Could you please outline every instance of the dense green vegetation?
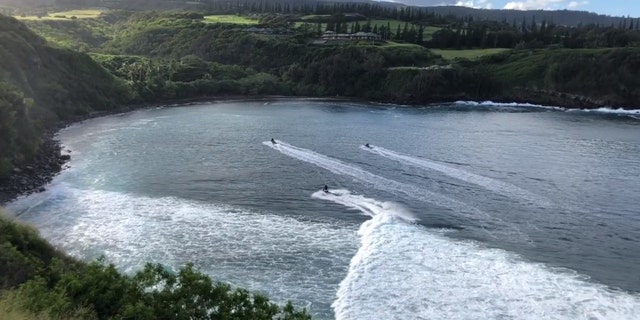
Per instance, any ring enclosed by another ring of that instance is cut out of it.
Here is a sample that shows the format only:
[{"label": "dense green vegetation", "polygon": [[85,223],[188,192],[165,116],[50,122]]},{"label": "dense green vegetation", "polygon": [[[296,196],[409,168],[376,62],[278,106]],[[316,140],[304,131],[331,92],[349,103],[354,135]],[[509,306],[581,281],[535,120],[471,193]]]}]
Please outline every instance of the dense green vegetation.
[{"label": "dense green vegetation", "polygon": [[0,318],[4,319],[10,308],[17,309],[21,314],[56,319],[70,318],[75,319],[281,319],[311,319],[306,310],[296,310],[290,303],[281,308],[262,295],[251,293],[243,289],[235,289],[221,282],[214,282],[191,265],[186,265],[176,272],[170,270],[161,265],[148,264],[142,270],[131,276],[120,274],[114,266],[100,261],[89,263],[78,262],[57,251],[41,238],[34,229],[14,222],[0,213]]},{"label": "dense green vegetation", "polygon": [[[128,11],[88,12],[81,20],[79,11],[53,14],[51,19],[15,19],[0,15],[0,182],[18,166],[35,157],[42,142],[42,133],[65,121],[72,121],[97,111],[109,112],[130,104],[161,103],[169,100],[231,95],[270,95],[339,96],[400,103],[429,103],[464,99],[521,101],[580,107],[607,105],[633,107],[640,101],[640,21],[623,19],[616,25],[559,26],[544,20],[494,21],[444,15],[421,9],[370,4],[319,4],[308,1],[289,3],[274,1],[223,2],[193,1],[188,5],[201,11],[132,12]],[[85,264],[66,257],[41,240],[33,230],[1,218],[0,223],[0,289],[6,290],[0,302],[0,318],[4,317],[2,306],[16,306],[20,317],[25,314],[42,318],[94,319],[125,318],[136,314],[136,319],[216,317],[222,319],[307,319],[308,315],[287,305],[283,310],[262,296],[213,282],[189,265],[175,273],[153,264],[133,276],[121,275],[113,266],[98,262]],[[333,43],[315,42],[325,29],[343,32],[375,32],[387,41],[350,40]],[[143,8],[147,0],[111,2],[118,8]],[[171,7],[180,1],[165,1],[161,4]]]},{"label": "dense green vegetation", "polygon": [[455,60],[460,58],[472,60],[475,60],[483,56],[492,55],[506,51],[509,49],[499,48],[492,48],[488,49],[477,49],[457,50],[447,49],[449,50],[435,49],[430,50],[436,54],[441,56],[445,59],[450,60]]},{"label": "dense green vegetation", "polygon": [[525,89],[532,94],[550,93],[555,96],[572,100],[578,105],[588,102],[598,105],[637,107],[637,100],[640,95],[640,79],[637,73],[640,68],[640,48],[621,48],[617,49],[567,49],[524,51],[512,51],[482,58],[482,63],[498,82],[504,87],[512,91]]},{"label": "dense green vegetation", "polygon": [[0,130],[0,147],[0,179],[8,174],[12,163],[20,163],[32,157],[39,146],[41,132],[55,125],[59,120],[66,120],[96,110],[109,110],[131,100],[131,93],[125,82],[117,78],[103,68],[87,55],[67,49],[52,48],[20,22],[12,18],[0,16],[0,72],[3,76],[3,80],[0,84]]}]

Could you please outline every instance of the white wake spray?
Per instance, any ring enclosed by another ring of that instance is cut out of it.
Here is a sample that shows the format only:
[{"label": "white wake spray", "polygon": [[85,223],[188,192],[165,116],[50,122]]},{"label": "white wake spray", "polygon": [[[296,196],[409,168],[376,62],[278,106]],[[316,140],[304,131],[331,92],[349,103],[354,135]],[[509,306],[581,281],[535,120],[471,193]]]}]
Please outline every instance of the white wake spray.
[{"label": "white wake spray", "polygon": [[551,110],[556,110],[563,111],[568,109],[562,107],[541,105],[537,104],[512,102],[507,103],[488,101],[476,102],[478,101],[458,101],[454,102],[455,105],[477,107],[477,106],[488,107],[503,107],[526,108],[537,108]]},{"label": "white wake spray", "polygon": [[371,217],[375,217],[381,213],[388,213],[399,219],[412,223],[417,221],[416,217],[407,209],[402,205],[392,202],[384,202],[373,199],[367,198],[361,195],[353,195],[349,190],[343,189],[333,189],[328,192],[319,191],[312,194],[313,198],[328,200],[345,206],[351,209],[357,210]]},{"label": "white wake spray", "polygon": [[349,176],[359,181],[367,184],[377,189],[406,196],[442,207],[451,209],[458,213],[464,214],[471,219],[488,218],[488,214],[478,209],[467,204],[437,193],[376,175],[353,165],[347,164],[339,160],[305,149],[296,147],[280,141],[275,144],[268,141],[262,143],[284,154],[305,162],[313,164],[336,174]]},{"label": "white wake spray", "polygon": [[360,149],[379,155],[383,157],[420,168],[437,171],[459,180],[477,185],[501,195],[523,200],[528,204],[532,204],[547,207],[552,206],[549,200],[509,183],[476,174],[429,160],[430,159],[417,158],[380,147],[371,145],[371,147],[361,146]]}]

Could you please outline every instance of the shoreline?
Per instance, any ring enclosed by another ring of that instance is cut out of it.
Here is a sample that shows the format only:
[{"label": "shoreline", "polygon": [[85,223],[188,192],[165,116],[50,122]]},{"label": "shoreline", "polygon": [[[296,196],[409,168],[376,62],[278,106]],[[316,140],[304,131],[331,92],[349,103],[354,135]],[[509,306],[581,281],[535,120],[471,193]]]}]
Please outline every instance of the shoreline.
[{"label": "shoreline", "polygon": [[[417,102],[413,101],[377,101],[360,99],[352,97],[317,97],[295,96],[207,96],[148,103],[126,105],[118,109],[107,111],[97,111],[60,122],[54,127],[46,131],[41,138],[42,143],[40,148],[32,160],[19,166],[14,167],[10,176],[0,182],[0,207],[18,198],[46,190],[46,186],[65,168],[65,164],[71,159],[71,155],[63,152],[61,143],[56,139],[56,134],[61,130],[73,124],[94,118],[130,112],[147,108],[164,107],[177,107],[206,102],[229,101],[260,101],[286,99],[293,100],[324,101],[354,101],[363,103],[382,104],[400,104],[408,107],[455,103],[459,101],[469,101],[482,102],[478,99],[468,99],[468,97],[459,97],[459,99],[443,99]],[[550,94],[546,92],[528,92],[526,99],[521,94],[510,97],[497,97],[490,101],[494,103],[509,103],[542,105],[568,109],[585,110],[593,110],[605,107],[592,101],[587,101],[571,96],[562,96]],[[638,110],[629,108],[619,107],[624,110]],[[613,105],[605,108],[614,109]]]},{"label": "shoreline", "polygon": [[97,111],[58,122],[54,127],[47,129],[41,137],[41,146],[32,160],[14,167],[9,177],[0,181],[0,207],[21,197],[40,192],[46,191],[46,186],[65,168],[65,164],[72,158],[70,154],[62,151],[62,146],[56,138],[56,134],[61,130],[71,125],[95,118],[141,110],[148,108],[165,107],[175,107],[206,102],[225,101],[254,101],[280,99],[289,99],[335,101],[352,101],[356,99],[341,98],[319,97],[273,96],[208,96],[164,101],[126,105],[116,109],[107,111]]}]

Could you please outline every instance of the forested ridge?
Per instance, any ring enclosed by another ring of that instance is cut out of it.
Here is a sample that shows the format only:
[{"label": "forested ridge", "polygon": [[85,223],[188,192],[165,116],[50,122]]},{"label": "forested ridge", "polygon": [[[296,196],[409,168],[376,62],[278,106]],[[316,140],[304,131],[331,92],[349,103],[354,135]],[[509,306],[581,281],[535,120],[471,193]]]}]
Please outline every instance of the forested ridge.
[{"label": "forested ridge", "polygon": [[[279,4],[283,11],[286,9],[290,12],[307,12],[311,10],[321,10],[328,7],[333,7],[337,4],[345,6],[357,7],[348,9],[352,12],[370,13],[370,11],[364,11],[364,8],[379,8],[387,10],[412,7],[402,3],[411,1],[382,2],[369,0],[349,1],[338,1],[298,0],[294,1],[272,0],[252,0],[234,1],[212,0],[0,0],[0,6],[4,5],[9,8],[17,8],[21,10],[38,10],[49,7],[73,8],[104,7],[113,9],[146,10],[153,8],[158,10],[169,9],[181,9],[219,11],[235,13],[239,7],[247,9],[260,9],[265,11],[270,7],[275,7]],[[617,24],[626,18],[605,15],[589,12],[570,10],[530,10],[478,9],[461,6],[435,6],[431,7],[420,7],[425,12],[431,12],[442,16],[473,17],[478,20],[499,21],[513,21],[532,20],[533,16],[540,20],[554,21],[558,25],[574,27],[580,25],[596,24],[605,25]]]},{"label": "forested ridge", "polygon": [[96,110],[110,110],[131,100],[130,92],[125,83],[103,68],[86,54],[63,48],[55,48],[47,45],[46,41],[32,32],[22,23],[13,18],[0,15],[0,73],[2,77],[0,84],[0,161],[0,177],[6,176],[14,163],[21,163],[33,157],[41,144],[41,134],[48,129],[54,127],[58,121],[65,120]]},{"label": "forested ridge", "polygon": [[[61,161],[43,158],[42,153],[56,151],[42,136],[64,124],[100,112],[113,112],[123,108],[215,96],[265,96],[269,95],[339,97],[407,104],[472,100],[517,101],[580,108],[607,106],[637,108],[640,100],[640,23],[633,19],[619,19],[617,24],[564,26],[549,20],[489,21],[467,16],[443,15],[408,7],[378,6],[372,3],[319,5],[303,2],[257,2],[201,2],[212,11],[100,11],[92,18],[78,18],[73,11],[38,17],[21,17],[23,21],[0,14],[0,192],[9,192],[5,182],[36,170],[60,171]],[[152,264],[135,276],[120,275],[114,267],[99,262],[86,265],[55,253],[29,232],[4,221],[0,233],[0,258],[0,289],[10,289],[10,302],[33,306],[29,312],[84,318],[116,318],[137,313],[152,319],[178,314],[185,318],[202,316],[180,313],[184,305],[160,303],[166,299],[184,299],[184,292],[173,286],[166,291],[138,291],[154,287],[154,281],[188,282],[222,298],[216,304],[250,300],[251,294],[213,283],[190,266],[174,274]],[[284,319],[305,319],[308,315],[289,306],[281,309],[258,295],[245,315],[260,319],[282,314]],[[381,38],[332,41],[321,38],[326,30],[338,33],[375,32]],[[100,292],[109,292],[113,307],[100,304]],[[446,54],[479,52],[479,57],[457,58]],[[17,180],[33,190],[47,181],[32,182]],[[89,287],[99,280],[114,285],[93,290]],[[34,160],[45,169],[31,167]],[[193,307],[194,312],[214,311]],[[68,287],[78,291],[69,297]],[[17,235],[7,241],[2,235]]]}]

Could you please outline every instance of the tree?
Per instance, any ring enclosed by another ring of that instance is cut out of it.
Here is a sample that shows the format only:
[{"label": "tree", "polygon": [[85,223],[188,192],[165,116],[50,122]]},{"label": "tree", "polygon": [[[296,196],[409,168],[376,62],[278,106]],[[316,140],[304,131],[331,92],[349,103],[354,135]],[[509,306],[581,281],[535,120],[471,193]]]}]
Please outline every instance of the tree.
[{"label": "tree", "polygon": [[52,317],[57,318],[73,313],[79,306],[84,307],[89,315],[92,311],[98,319],[138,319],[142,320],[163,319],[187,320],[194,319],[223,319],[240,320],[244,319],[269,320],[275,319],[290,320],[308,320],[312,318],[305,309],[298,311],[289,303],[282,308],[271,302],[263,295],[250,293],[244,289],[232,289],[230,285],[219,282],[215,283],[207,276],[196,270],[192,264],[187,264],[176,273],[159,264],[148,264],[132,277],[120,274],[113,265],[105,265],[99,260],[84,267],[63,273],[60,279],[50,289],[41,277],[27,282],[21,289],[20,293],[27,309],[34,312],[48,312]]}]

